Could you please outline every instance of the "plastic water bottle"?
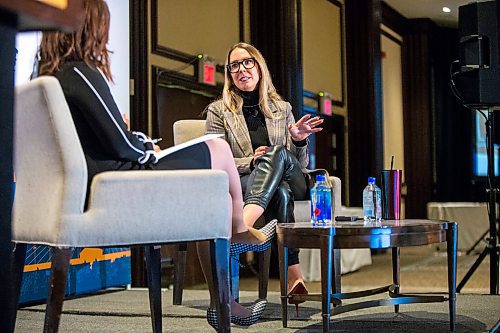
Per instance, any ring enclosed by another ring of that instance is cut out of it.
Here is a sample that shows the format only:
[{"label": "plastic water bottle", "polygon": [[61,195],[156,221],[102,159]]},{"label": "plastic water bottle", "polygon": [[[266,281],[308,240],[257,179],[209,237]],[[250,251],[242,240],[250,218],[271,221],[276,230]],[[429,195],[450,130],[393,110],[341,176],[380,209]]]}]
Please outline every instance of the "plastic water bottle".
[{"label": "plastic water bottle", "polygon": [[311,222],[315,225],[332,224],[332,190],[330,186],[326,183],[325,175],[317,175],[315,184],[311,190]]},{"label": "plastic water bottle", "polygon": [[381,195],[381,191],[379,187],[375,183],[376,179],[373,177],[368,177],[368,184],[363,191],[363,213],[365,221],[381,221],[382,215]]}]

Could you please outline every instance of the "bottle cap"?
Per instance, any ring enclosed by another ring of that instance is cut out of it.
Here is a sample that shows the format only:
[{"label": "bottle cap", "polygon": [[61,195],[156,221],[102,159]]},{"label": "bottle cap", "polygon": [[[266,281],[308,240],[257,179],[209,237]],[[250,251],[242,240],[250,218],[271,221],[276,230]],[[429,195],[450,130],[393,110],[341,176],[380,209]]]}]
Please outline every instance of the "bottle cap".
[{"label": "bottle cap", "polygon": [[326,181],[325,175],[321,174],[317,174],[319,175],[316,175],[316,180],[317,182],[322,181]]},{"label": "bottle cap", "polygon": [[376,180],[376,178],[374,177],[368,177],[368,183],[374,184]]}]

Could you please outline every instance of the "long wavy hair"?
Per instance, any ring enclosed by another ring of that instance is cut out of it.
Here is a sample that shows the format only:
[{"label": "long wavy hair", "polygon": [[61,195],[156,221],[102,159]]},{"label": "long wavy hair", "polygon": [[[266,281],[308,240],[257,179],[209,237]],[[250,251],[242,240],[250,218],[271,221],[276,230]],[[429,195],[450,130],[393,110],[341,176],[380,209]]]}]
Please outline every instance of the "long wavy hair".
[{"label": "long wavy hair", "polygon": [[110,69],[109,52],[107,45],[109,37],[110,15],[108,6],[104,0],[84,0],[84,5],[85,17],[83,26],[75,32],[68,33],[60,32],[44,32],[41,40],[39,54],[40,58],[38,75],[51,75],[60,70],[62,65],[66,62],[73,61],[83,61],[90,66],[96,67],[101,70],[105,77],[112,82],[112,77]]},{"label": "long wavy hair", "polygon": [[238,94],[239,90],[234,83],[230,72],[228,71],[227,66],[229,64],[231,53],[238,48],[246,50],[255,60],[258,66],[260,77],[258,84],[259,94],[259,102],[260,108],[266,118],[273,118],[272,112],[269,106],[270,102],[275,103],[283,100],[277,92],[272,82],[271,76],[265,60],[260,51],[250,44],[241,42],[232,46],[228,52],[225,69],[225,79],[222,97],[223,105],[229,110],[235,114],[242,109],[243,103],[243,98]]}]

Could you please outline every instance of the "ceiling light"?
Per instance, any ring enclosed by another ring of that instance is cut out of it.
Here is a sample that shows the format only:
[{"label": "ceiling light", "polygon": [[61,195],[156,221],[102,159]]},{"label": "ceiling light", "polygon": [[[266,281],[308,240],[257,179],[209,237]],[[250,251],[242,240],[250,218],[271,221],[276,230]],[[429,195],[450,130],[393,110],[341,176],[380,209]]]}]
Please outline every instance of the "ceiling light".
[{"label": "ceiling light", "polygon": [[442,11],[445,13],[450,13],[451,11],[451,9],[450,8],[445,6],[445,7],[442,8]]}]

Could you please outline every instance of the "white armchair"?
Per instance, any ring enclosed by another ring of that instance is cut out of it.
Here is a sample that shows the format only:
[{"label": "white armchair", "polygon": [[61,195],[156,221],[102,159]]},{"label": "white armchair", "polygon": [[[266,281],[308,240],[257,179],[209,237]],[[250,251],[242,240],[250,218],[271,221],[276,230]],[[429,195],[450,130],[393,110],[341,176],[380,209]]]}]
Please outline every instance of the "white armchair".
[{"label": "white armchair", "polygon": [[[342,255],[335,255],[337,265],[341,265],[341,273],[344,274],[358,269],[364,266],[371,264],[371,255],[369,249],[345,249],[336,251]],[[174,122],[174,141],[176,145],[204,134],[205,128],[205,120],[186,119]],[[301,269],[305,279],[308,281],[318,281],[321,279],[320,268],[320,253],[318,249],[301,249],[300,254]],[[330,176],[330,181],[333,186],[333,199],[335,216],[340,215],[362,215],[362,212],[341,206],[341,181],[338,177]],[[259,272],[264,272],[260,275],[259,282],[259,297],[264,299],[267,292],[267,277],[269,269],[269,253],[260,257],[260,264]],[[295,201],[294,213],[296,221],[310,221],[310,200],[303,200],[301,201]],[[175,288],[183,282],[174,283],[174,304],[180,304],[182,295],[182,287]],[[182,277],[183,268],[182,264],[178,271]],[[233,281],[233,289],[235,284]]]},{"label": "white armchair", "polygon": [[[44,328],[45,332],[54,332],[58,330],[71,251],[71,247],[108,247],[145,246],[146,261],[153,332],[162,332],[160,280],[160,254],[159,245],[170,243],[209,240],[211,244],[213,275],[219,298],[218,302],[219,326],[223,332],[230,332],[228,249],[230,234],[230,208],[228,204],[228,178],[225,172],[210,170],[168,171],[127,171],[102,173],[93,178],[86,209],[87,175],[86,162],[70,112],[58,81],[51,77],[41,77],[17,88],[16,93],[15,132],[15,170],[17,178],[16,194],[14,202],[12,234],[16,245],[18,283],[24,261],[25,244],[41,244],[51,246],[53,250],[50,286]],[[192,198],[205,198],[194,203]]]},{"label": "white armchair", "polygon": [[[174,143],[179,144],[204,134],[205,128],[205,120],[186,119],[174,122]],[[301,249],[300,254],[301,268],[306,279],[311,280],[316,280],[316,276],[320,276],[319,269],[319,250],[311,249]],[[182,298],[182,278],[184,270],[186,251],[180,247],[178,256],[179,260],[175,267],[174,281],[174,304],[181,304]],[[270,250],[263,254],[265,255],[259,256],[259,298],[265,298],[267,294],[267,289],[270,259]],[[310,221],[310,203],[307,199],[302,201],[295,201],[294,206],[294,213],[296,221]],[[341,180],[336,177],[330,177],[330,181],[333,185],[334,210],[337,215],[341,210]],[[336,256],[337,264],[345,268],[352,267],[351,263],[352,255],[357,255],[358,250],[342,250],[342,261],[339,255]],[[233,297],[238,298],[237,292],[238,288],[238,267],[232,268],[232,281]],[[363,257],[371,255],[362,249],[363,253],[358,253]]]}]

